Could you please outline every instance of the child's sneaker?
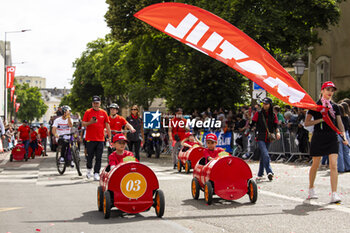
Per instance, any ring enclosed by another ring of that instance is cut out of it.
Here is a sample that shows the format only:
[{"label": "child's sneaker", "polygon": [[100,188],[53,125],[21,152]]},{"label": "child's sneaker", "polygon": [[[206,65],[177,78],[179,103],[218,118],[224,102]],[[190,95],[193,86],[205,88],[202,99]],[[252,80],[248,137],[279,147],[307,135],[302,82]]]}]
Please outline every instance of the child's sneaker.
[{"label": "child's sneaker", "polygon": [[95,173],[94,175],[94,179],[95,181],[99,181],[100,179],[100,177],[98,173]]},{"label": "child's sneaker", "polygon": [[314,189],[314,188],[310,189],[309,190],[309,194],[307,199],[310,199],[308,200],[313,199],[318,199],[318,197]]},{"label": "child's sneaker", "polygon": [[269,173],[268,176],[269,181],[272,181],[273,179],[273,174],[271,173]]},{"label": "child's sneaker", "polygon": [[91,174],[91,169],[87,169],[87,171],[86,175],[87,179],[90,179],[92,175]]},{"label": "child's sneaker", "polygon": [[333,192],[331,196],[331,203],[340,203],[341,202],[341,198],[339,196],[336,192]]}]

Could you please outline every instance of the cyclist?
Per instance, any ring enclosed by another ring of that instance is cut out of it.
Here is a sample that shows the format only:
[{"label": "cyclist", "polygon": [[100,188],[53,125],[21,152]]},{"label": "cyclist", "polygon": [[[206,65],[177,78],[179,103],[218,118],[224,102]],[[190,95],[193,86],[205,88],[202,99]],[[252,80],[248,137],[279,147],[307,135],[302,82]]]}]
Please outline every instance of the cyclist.
[{"label": "cyclist", "polygon": [[[70,114],[71,108],[66,105],[62,107],[62,109],[63,115],[55,119],[55,120],[52,126],[53,126],[52,131],[56,138],[59,138],[58,143],[61,147],[61,153],[60,162],[62,163],[66,162],[68,163],[70,161],[65,161],[65,154],[69,144],[70,135],[72,127],[73,126]],[[74,163],[75,162],[71,161],[71,167],[74,167]]]},{"label": "cyclist", "polygon": [[[112,137],[118,133],[122,132],[122,129],[124,126],[128,129],[133,133],[137,131],[133,128],[133,126],[128,122],[127,122],[125,118],[117,114],[119,112],[119,108],[118,104],[114,103],[113,103],[109,106],[110,112],[109,118],[110,124],[110,126]],[[111,147],[108,147],[108,155],[113,152]]]}]

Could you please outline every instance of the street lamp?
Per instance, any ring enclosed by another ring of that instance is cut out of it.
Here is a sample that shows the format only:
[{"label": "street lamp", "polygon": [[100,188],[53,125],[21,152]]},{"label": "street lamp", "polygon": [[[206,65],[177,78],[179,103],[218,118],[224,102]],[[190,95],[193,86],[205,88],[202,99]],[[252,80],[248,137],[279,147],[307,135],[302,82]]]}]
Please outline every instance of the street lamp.
[{"label": "street lamp", "polygon": [[29,29],[26,29],[18,31],[13,31],[5,32],[4,49],[4,121],[6,121],[7,117],[7,90],[6,86],[7,78],[6,70],[7,62],[7,54],[6,56],[7,50],[7,34],[10,33],[19,33],[28,31],[32,31]]},{"label": "street lamp", "polygon": [[305,64],[301,58],[297,58],[299,59],[292,64],[294,67],[296,77],[297,75],[298,83],[301,84],[300,81],[302,75],[303,75],[305,68]]}]

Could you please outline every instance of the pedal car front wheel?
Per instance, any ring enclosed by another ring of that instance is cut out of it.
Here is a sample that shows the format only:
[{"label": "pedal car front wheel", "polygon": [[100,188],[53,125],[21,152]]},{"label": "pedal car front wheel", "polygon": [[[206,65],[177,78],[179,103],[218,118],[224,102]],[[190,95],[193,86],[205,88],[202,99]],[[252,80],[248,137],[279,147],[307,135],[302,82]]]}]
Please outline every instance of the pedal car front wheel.
[{"label": "pedal car front wheel", "polygon": [[205,200],[208,205],[210,205],[212,203],[213,191],[213,187],[211,182],[209,181],[208,180],[205,184],[204,191]]},{"label": "pedal car front wheel", "polygon": [[193,199],[198,200],[200,192],[200,187],[199,182],[197,178],[193,178],[191,184],[191,191]]}]

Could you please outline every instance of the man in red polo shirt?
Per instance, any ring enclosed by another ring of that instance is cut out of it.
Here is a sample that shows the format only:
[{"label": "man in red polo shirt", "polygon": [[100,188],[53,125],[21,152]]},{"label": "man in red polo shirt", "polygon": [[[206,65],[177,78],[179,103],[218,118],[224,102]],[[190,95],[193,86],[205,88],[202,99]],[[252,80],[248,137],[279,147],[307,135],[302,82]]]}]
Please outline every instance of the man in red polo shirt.
[{"label": "man in red polo shirt", "polygon": [[170,142],[173,146],[172,156],[174,165],[173,168],[176,169],[177,163],[177,158],[181,145],[181,141],[186,138],[185,137],[186,129],[186,125],[187,121],[182,117],[183,112],[181,108],[177,108],[175,112],[175,116],[170,122],[169,133],[169,138]]},{"label": "man in red polo shirt", "polygon": [[96,157],[95,161],[94,172],[94,180],[98,181],[100,177],[99,176],[101,165],[102,156],[104,145],[105,137],[104,132],[104,128],[107,128],[108,139],[110,142],[111,134],[110,127],[107,112],[100,108],[101,100],[99,96],[93,96],[92,101],[92,108],[88,109],[85,113],[82,122],[83,127],[86,127],[86,134],[85,138],[87,142],[87,152],[88,156],[87,161],[87,172],[86,176],[89,180],[91,177],[91,172],[92,168],[93,158]]},{"label": "man in red polo shirt", "polygon": [[46,149],[47,142],[48,130],[44,125],[42,122],[40,125],[40,129],[39,127],[38,132],[40,136],[41,142],[44,148],[44,155],[47,156]]},{"label": "man in red polo shirt", "polygon": [[28,123],[27,120],[23,120],[23,123],[18,129],[19,134],[18,139],[21,139],[22,141],[25,146],[26,154],[25,153],[25,157],[26,159],[28,155],[29,139],[30,127],[26,124]]}]

